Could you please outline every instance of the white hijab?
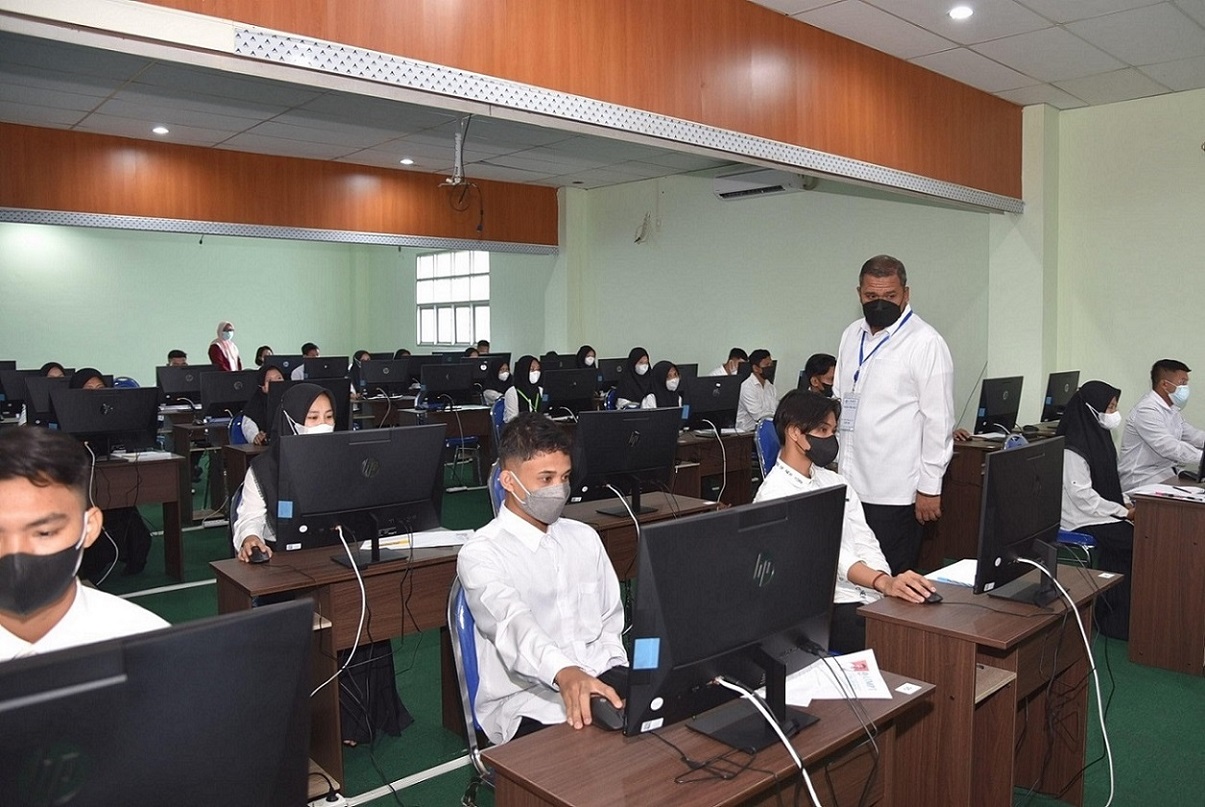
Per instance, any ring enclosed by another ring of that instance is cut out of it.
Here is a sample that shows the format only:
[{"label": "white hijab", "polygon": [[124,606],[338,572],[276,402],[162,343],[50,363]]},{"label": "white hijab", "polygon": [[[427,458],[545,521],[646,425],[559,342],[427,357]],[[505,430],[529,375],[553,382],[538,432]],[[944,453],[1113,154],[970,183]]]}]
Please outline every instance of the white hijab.
[{"label": "white hijab", "polygon": [[223,331],[235,329],[233,325],[230,321],[220,321],[217,327],[217,338],[210,343],[218,346],[225,356],[231,370],[237,370],[239,367],[239,351],[233,340],[226,340],[222,338]]}]

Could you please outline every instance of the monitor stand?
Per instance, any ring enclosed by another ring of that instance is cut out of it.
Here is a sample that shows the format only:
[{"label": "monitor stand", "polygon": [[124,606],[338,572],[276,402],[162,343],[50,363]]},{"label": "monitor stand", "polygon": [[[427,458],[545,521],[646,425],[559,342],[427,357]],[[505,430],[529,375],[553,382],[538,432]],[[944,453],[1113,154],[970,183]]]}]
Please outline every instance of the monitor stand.
[{"label": "monitor stand", "polygon": [[380,545],[379,526],[377,516],[373,514],[369,516],[370,522],[363,525],[364,529],[370,530],[371,537],[371,548],[366,550],[355,546],[357,530],[351,529],[344,525],[344,537],[348,542],[351,558],[346,551],[332,556],[333,561],[349,568],[363,569],[384,562],[395,560],[402,557],[402,553],[396,550],[390,549],[385,550],[385,555],[383,559]]},{"label": "monitor stand", "polygon": [[[631,514],[637,516],[658,512],[658,508],[641,505],[641,489],[639,481],[634,481],[630,498]],[[600,514],[621,517],[629,516],[628,508],[622,505],[609,507],[600,507],[595,510]]]},{"label": "monitor stand", "polygon": [[1057,578],[1057,545],[1036,539],[1033,543],[1033,550],[1040,556],[1041,562],[1049,575],[1040,573],[1040,579],[1036,584],[1021,578],[986,593],[991,597],[1010,600],[1044,607],[1060,597],[1052,580]]}]

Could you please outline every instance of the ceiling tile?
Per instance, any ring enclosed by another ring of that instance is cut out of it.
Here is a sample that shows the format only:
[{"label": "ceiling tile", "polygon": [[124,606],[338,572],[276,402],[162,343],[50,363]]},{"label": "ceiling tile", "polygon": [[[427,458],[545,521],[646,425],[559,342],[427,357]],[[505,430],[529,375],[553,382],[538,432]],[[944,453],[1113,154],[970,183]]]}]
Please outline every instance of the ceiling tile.
[{"label": "ceiling tile", "polygon": [[787,15],[794,15],[832,3],[835,0],[750,0],[756,4]]},{"label": "ceiling tile", "polygon": [[1167,3],[1071,23],[1066,26],[1068,30],[1131,65],[1155,64],[1183,58],[1205,55],[1205,31],[1175,7]]},{"label": "ceiling tile", "polygon": [[1045,104],[1058,109],[1069,109],[1087,106],[1086,102],[1050,84],[1041,84],[1036,86],[1001,92],[997,94],[1002,98],[1022,106]]},{"label": "ceiling tile", "polygon": [[282,142],[282,138],[247,132],[235,135],[219,143],[218,148],[266,154],[279,155],[316,159],[338,159],[353,150],[346,146],[324,143],[293,140]]},{"label": "ceiling tile", "polygon": [[969,19],[957,21],[951,19],[947,12],[954,3],[949,0],[868,0],[874,5],[890,13],[907,20],[933,33],[960,44],[971,44],[1040,29],[1051,25],[1047,20],[1011,0],[977,0],[973,4],[976,13]]},{"label": "ceiling tile", "polygon": [[0,82],[5,83],[102,98],[110,96],[124,84],[123,80],[83,74],[76,74],[32,66],[19,65],[7,62],[0,54]]},{"label": "ceiling tile", "polygon": [[165,63],[156,63],[136,78],[136,84],[169,88],[176,93],[187,93],[215,97],[232,101],[244,101],[254,103],[268,103],[276,107],[290,108],[310,101],[322,94],[322,90],[306,88],[287,83],[226,73],[218,71]]},{"label": "ceiling tile", "polygon": [[0,100],[0,120],[8,123],[55,128],[69,128],[73,126],[82,118],[84,113],[74,110],[35,106],[30,104]]},{"label": "ceiling tile", "polygon": [[137,101],[120,96],[102,103],[96,111],[121,118],[142,120],[147,131],[155,125],[200,127],[230,133],[239,132],[250,128],[258,123],[259,119],[232,116],[205,109],[196,109],[181,103],[158,103]]},{"label": "ceiling tile", "polygon": [[913,63],[942,74],[963,83],[992,93],[1037,84],[1037,80],[999,64],[965,47],[912,59]]},{"label": "ceiling tile", "polygon": [[682,152],[665,151],[662,155],[651,161],[652,164],[675,169],[681,172],[688,172],[729,165],[731,161]]},{"label": "ceiling tile", "polygon": [[95,109],[103,103],[104,99],[93,96],[33,87],[6,82],[0,74],[0,100],[12,103],[19,103],[74,112],[77,119],[85,113]]},{"label": "ceiling tile", "polygon": [[378,130],[355,126],[336,127],[312,125],[314,121],[297,122],[295,118],[282,117],[258,124],[248,129],[249,133],[263,137],[279,138],[286,140],[342,146],[342,154],[368,147],[377,146],[392,139],[392,135]]},{"label": "ceiling tile", "polygon": [[1025,74],[1045,82],[1070,79],[1124,68],[1125,64],[1061,28],[1054,27],[976,45],[974,50]]},{"label": "ceiling tile", "polygon": [[0,62],[34,66],[74,73],[82,73],[107,79],[126,80],[134,76],[151,64],[149,59],[101,49],[94,49],[23,36],[6,32],[0,32]]},{"label": "ceiling tile", "polygon": [[1156,4],[1163,0],[1019,0],[1020,3],[1055,23],[1063,23],[1100,16],[1112,13]]},{"label": "ceiling tile", "polygon": [[804,22],[903,59],[908,59],[953,48],[954,43],[875,7],[859,0],[844,0],[837,3],[797,16]]},{"label": "ceiling tile", "polygon": [[1205,26],[1205,0],[1174,0],[1174,4],[1200,24]]},{"label": "ceiling tile", "polygon": [[391,128],[400,134],[420,131],[458,120],[462,115],[450,111],[438,110],[407,103],[361,95],[327,92],[303,105],[298,112],[312,112],[322,116],[384,128]]},{"label": "ceiling tile", "polygon": [[1141,67],[1140,71],[1152,79],[1174,91],[1182,91],[1201,88],[1205,88],[1205,56],[1195,58]]},{"label": "ceiling tile", "polygon": [[128,118],[112,115],[93,113],[82,120],[75,128],[79,130],[116,136],[182,145],[213,146],[229,137],[231,133],[197,126],[173,125],[170,134],[166,137],[151,136],[147,121],[139,118]]},{"label": "ceiling tile", "polygon": [[1056,82],[1057,86],[1093,105],[1111,103],[1167,93],[1168,89],[1149,78],[1133,67],[1117,71],[1063,82]]}]

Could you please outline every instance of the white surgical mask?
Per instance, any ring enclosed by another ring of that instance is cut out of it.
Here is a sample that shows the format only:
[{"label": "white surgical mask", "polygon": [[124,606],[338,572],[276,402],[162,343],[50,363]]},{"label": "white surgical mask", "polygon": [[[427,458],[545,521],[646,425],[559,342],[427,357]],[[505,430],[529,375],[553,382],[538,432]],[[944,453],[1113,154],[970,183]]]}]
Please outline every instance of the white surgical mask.
[{"label": "white surgical mask", "polygon": [[498,373],[498,377],[499,381],[506,382],[510,377],[510,371],[502,371]]},{"label": "white surgical mask", "polygon": [[541,371],[537,370],[529,371],[529,383],[533,384],[537,384],[541,376]]},{"label": "white surgical mask", "polygon": [[680,378],[671,378],[666,380],[666,388],[672,392],[677,390],[679,386]]},{"label": "white surgical mask", "polygon": [[1188,384],[1178,385],[1170,395],[1172,402],[1179,407],[1183,407],[1187,402],[1190,396],[1190,389]]},{"label": "white surgical mask", "polygon": [[334,432],[334,425],[326,423],[319,423],[321,424],[309,425],[302,424],[297,426],[297,434],[304,435],[325,434]]},{"label": "white surgical mask", "polygon": [[1121,422],[1121,413],[1116,411],[1111,413],[1098,413],[1097,418],[1099,425],[1106,430],[1112,430],[1118,427]]},{"label": "white surgical mask", "polygon": [[584,361],[587,367],[593,366],[595,363],[595,356],[587,356]]},{"label": "white surgical mask", "polygon": [[234,330],[227,330],[222,332],[222,338],[227,341],[229,341],[233,339],[234,334]]},{"label": "white surgical mask", "polygon": [[649,370],[649,363],[638,363],[635,367],[636,374],[642,376],[646,374]]}]

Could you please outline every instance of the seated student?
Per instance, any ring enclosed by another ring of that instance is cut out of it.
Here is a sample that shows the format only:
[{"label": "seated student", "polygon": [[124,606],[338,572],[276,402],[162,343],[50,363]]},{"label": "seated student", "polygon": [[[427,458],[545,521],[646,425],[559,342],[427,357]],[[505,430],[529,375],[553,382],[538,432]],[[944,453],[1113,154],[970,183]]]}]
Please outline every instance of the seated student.
[{"label": "seated student", "polygon": [[747,362],[749,358],[745,351],[737,347],[733,347],[729,352],[727,361],[725,363],[708,373],[709,377],[732,375],[736,374],[741,363]]},{"label": "seated student", "polygon": [[1134,538],[1134,508],[1125,501],[1117,466],[1117,455],[1111,433],[1122,421],[1117,409],[1120,390],[1101,381],[1093,380],[1082,385],[1069,399],[1056,433],[1065,438],[1061,524],[1062,529],[1092,535],[1098,547],[1098,569],[1125,574],[1124,580],[1097,598],[1096,621],[1101,634],[1128,641],[1130,593]]},{"label": "seated student", "polygon": [[511,376],[508,362],[499,366],[497,373],[483,382],[482,396],[484,403],[488,406],[492,406],[498,399],[502,398],[511,387]]},{"label": "seated student", "polygon": [[680,378],[678,369],[671,361],[660,361],[651,370],[652,390],[641,402],[641,408],[647,409],[663,407],[676,407],[681,406],[681,396],[678,392]]},{"label": "seated student", "polygon": [[412,354],[410,350],[404,348],[400,348],[395,351],[394,356],[394,360],[399,359],[411,356]]},{"label": "seated student", "polygon": [[467,347],[463,353],[463,357],[466,359],[474,359],[479,358],[479,351],[474,347]]},{"label": "seated student", "polygon": [[68,385],[70,389],[102,389],[106,387],[104,377],[98,369],[88,367],[78,369],[72,376]]},{"label": "seated student", "polygon": [[504,422],[509,422],[523,412],[540,412],[544,410],[543,391],[538,384],[541,373],[540,363],[534,356],[524,355],[516,362],[514,374],[510,377],[511,385],[504,393]]},{"label": "seated student", "polygon": [[832,397],[832,393],[835,373],[836,358],[830,354],[818,353],[809,357],[805,363],[804,374],[809,389],[827,397]]},{"label": "seated student", "polygon": [[485,355],[490,353],[490,341],[483,339],[478,341],[476,347],[478,355]]},{"label": "seated student", "polygon": [[506,498],[496,517],[464,543],[457,560],[457,569],[475,625],[479,679],[474,711],[491,742],[502,743],[547,726],[567,722],[578,730],[591,722],[591,693],[602,694],[619,708],[623,703],[613,686],[626,672],[627,659],[622,640],[624,613],[617,577],[597,533],[589,525],[560,517],[570,493],[571,443],[563,428],[547,418],[523,413],[503,429],[498,452]]},{"label": "seated student", "polygon": [[234,325],[228,321],[223,321],[218,323],[217,332],[217,338],[212,341],[208,349],[208,355],[210,362],[217,370],[226,371],[243,370],[237,346],[233,341],[234,333]]},{"label": "seated student", "polygon": [[766,376],[772,365],[771,354],[767,350],[759,349],[750,354],[751,374],[741,383],[735,426],[738,431],[752,431],[760,420],[773,417],[778,405],[778,396],[775,386]]},{"label": "seated student", "polygon": [[783,397],[774,416],[774,424],[781,448],[775,465],[757,491],[755,503],[846,484],[846,500],[829,648],[838,653],[855,652],[865,648],[865,619],[856,613],[859,607],[878,600],[882,596],[892,596],[919,604],[936,588],[930,581],[910,569],[892,577],[877,539],[868,525],[858,496],[840,475],[825,468],[837,458],[838,450],[837,428],[841,402],[810,391],[791,390]]},{"label": "seated student", "polygon": [[[315,358],[320,357],[320,351],[318,345],[308,342],[301,347],[301,353],[304,358]],[[304,360],[291,372],[290,379],[294,381],[300,381],[305,380],[305,369]]]},{"label": "seated student", "polygon": [[1143,486],[1161,482],[1176,474],[1176,467],[1197,471],[1205,444],[1205,432],[1187,423],[1180,412],[1189,399],[1189,368],[1181,362],[1171,359],[1163,359],[1154,363],[1151,369],[1152,390],[1140,399],[1127,416],[1121,442],[1119,472],[1123,491],[1128,492]]},{"label": "seated student", "polygon": [[[65,374],[65,370],[63,366],[56,362],[47,362],[41,367],[39,372],[41,376],[52,378],[62,378]],[[27,424],[28,420],[28,409],[23,401],[17,420],[17,425],[22,426]]]},{"label": "seated student", "polygon": [[575,368],[580,369],[592,368],[596,366],[597,359],[595,350],[590,345],[582,345],[577,352],[575,359]]},{"label": "seated student", "polygon": [[650,360],[648,352],[643,347],[635,347],[630,351],[617,387],[617,408],[638,408],[647,395],[652,392],[652,381],[648,374],[650,370]]},{"label": "seated student", "polygon": [[268,438],[267,428],[271,422],[273,413],[268,412],[270,387],[272,383],[286,380],[279,368],[272,366],[262,366],[257,375],[257,388],[243,409],[242,432],[247,443],[255,445],[264,445]]},{"label": "seated student", "polygon": [[349,376],[352,399],[358,399],[362,393],[362,366],[364,362],[370,361],[372,357],[370,352],[366,350],[357,350],[353,355],[351,364],[349,367]]},{"label": "seated student", "polygon": [[256,350],[255,365],[258,367],[262,366],[267,358],[275,354],[269,345],[262,345]]},{"label": "seated student", "polygon": [[102,533],[103,513],[89,503],[90,458],[78,442],[59,432],[41,428],[16,428],[0,431],[0,662],[167,627],[168,623],[156,615],[124,599],[81,585],[75,575],[85,549],[93,544]]},{"label": "seated student", "polygon": [[176,367],[184,367],[188,366],[187,355],[185,351],[175,349],[168,351],[167,358],[167,366]]}]

